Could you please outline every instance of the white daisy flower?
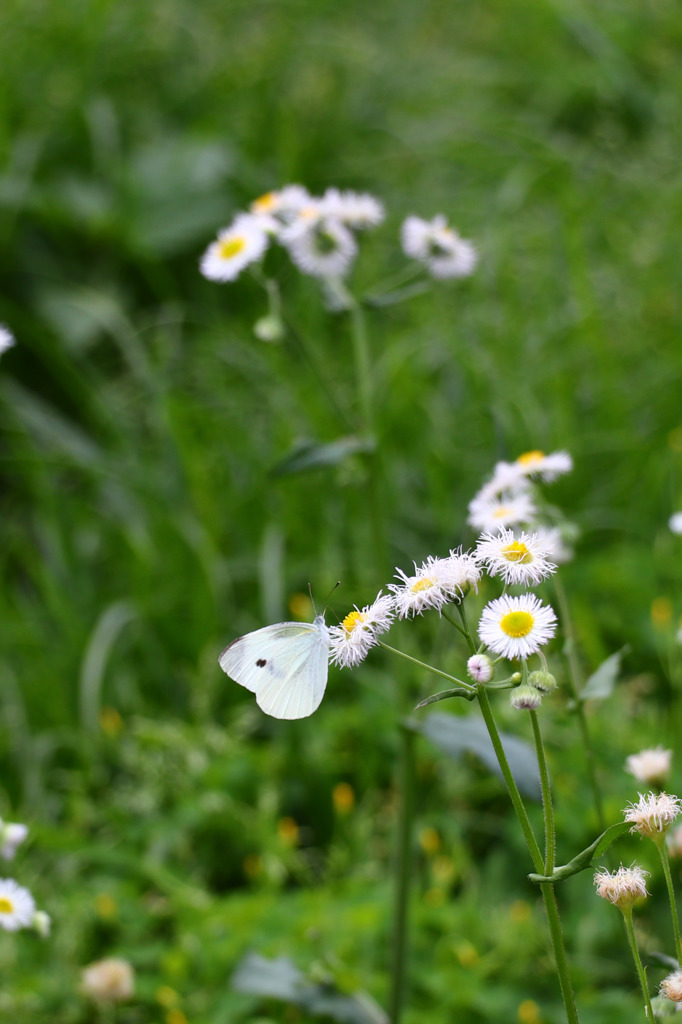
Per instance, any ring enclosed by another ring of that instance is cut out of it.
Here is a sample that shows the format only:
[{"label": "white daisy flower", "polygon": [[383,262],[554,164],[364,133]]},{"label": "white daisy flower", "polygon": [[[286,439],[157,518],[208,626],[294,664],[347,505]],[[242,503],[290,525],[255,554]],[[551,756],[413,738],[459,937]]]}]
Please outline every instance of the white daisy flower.
[{"label": "white daisy flower", "polygon": [[401,227],[401,238],[403,250],[408,257],[413,258],[424,264],[433,276],[439,278],[458,278],[468,276],[473,272],[477,261],[477,253],[472,243],[461,238],[453,229],[448,226],[446,218],[442,215],[437,215],[431,222],[415,216],[408,216]]},{"label": "white daisy flower", "polygon": [[594,876],[594,882],[598,895],[622,909],[629,909],[640,899],[646,898],[649,894],[646,887],[646,879],[650,873],[634,865],[628,868],[621,866],[614,874],[602,868]]},{"label": "white daisy flower", "polygon": [[670,530],[674,533],[678,534],[682,534],[682,511],[674,513],[670,518],[668,524]]},{"label": "white daisy flower", "polygon": [[361,230],[377,226],[385,219],[384,205],[372,195],[365,193],[357,193],[353,191],[341,191],[335,188],[328,188],[322,197],[321,204],[325,215],[343,223],[352,229]]},{"label": "white daisy flower", "polygon": [[524,491],[512,494],[490,497],[479,493],[469,504],[468,522],[477,530],[488,533],[514,526],[531,523],[537,512],[537,508],[530,494]]},{"label": "white daisy flower", "polygon": [[542,604],[534,594],[524,594],[512,597],[505,595],[492,601],[483,609],[478,629],[480,640],[490,649],[508,659],[527,659],[554,636],[557,621],[553,608]]},{"label": "white daisy flower", "polygon": [[396,576],[402,582],[388,585],[394,595],[396,608],[399,618],[421,614],[430,607],[440,611],[445,604],[455,601],[460,601],[471,586],[475,587],[480,577],[481,572],[472,554],[458,550],[452,550],[448,558],[438,558],[431,556],[418,568],[415,562],[415,573],[411,576],[406,575],[401,569],[396,569]]},{"label": "white daisy flower", "polygon": [[29,891],[12,879],[0,879],[0,927],[8,931],[14,931],[31,926],[36,909],[33,897]]},{"label": "white daisy flower", "polygon": [[494,670],[493,664],[489,657],[483,654],[475,654],[468,659],[466,668],[468,676],[476,682],[485,684],[493,678]]},{"label": "white daisy flower", "polygon": [[10,860],[14,858],[17,848],[25,839],[28,833],[28,829],[26,825],[18,823],[4,823],[0,818],[0,856],[6,860]]},{"label": "white daisy flower", "polygon": [[10,348],[15,345],[15,339],[11,331],[4,325],[0,324],[0,356]]},{"label": "white daisy flower", "polygon": [[661,784],[669,777],[671,767],[672,749],[663,749],[660,745],[655,748],[647,749],[627,757],[624,769],[630,774],[634,776],[637,781],[648,784]]},{"label": "white daisy flower", "polygon": [[340,626],[329,626],[330,646],[330,661],[340,667],[354,667],[362,662],[370,649],[378,644],[377,637],[389,630],[395,615],[395,611],[393,598],[380,592],[372,604],[361,609],[356,608],[345,617]]},{"label": "white daisy flower", "polygon": [[542,541],[537,533],[529,534],[523,532],[517,537],[512,530],[503,529],[498,533],[485,533],[479,540],[476,551],[476,559],[485,565],[490,576],[501,576],[505,583],[534,586],[556,571],[557,565],[548,559],[549,549]]},{"label": "white daisy flower", "polygon": [[574,553],[571,543],[577,539],[579,532],[574,524],[564,521],[560,527],[551,527],[540,524],[533,524],[533,530],[541,544],[545,547],[547,555],[556,565],[565,564],[573,559]]},{"label": "white daisy flower", "polygon": [[218,240],[210,244],[200,261],[200,272],[207,278],[214,281],[227,282],[236,279],[244,268],[262,257],[269,243],[269,238],[267,230],[257,217],[241,214],[236,218],[231,226],[218,232]]},{"label": "white daisy flower", "polygon": [[250,205],[250,213],[259,218],[263,217],[272,219],[276,224],[288,224],[292,222],[303,208],[311,203],[312,198],[304,187],[293,183],[277,191],[271,191],[255,199]]},{"label": "white daisy flower", "polygon": [[310,215],[307,223],[302,220],[280,235],[280,239],[286,246],[292,261],[305,275],[321,278],[341,278],[347,275],[357,254],[357,243],[351,231],[344,224],[330,218]]},{"label": "white daisy flower", "polygon": [[573,470],[573,461],[569,453],[562,451],[546,454],[539,450],[533,450],[522,454],[511,464],[521,476],[537,477],[545,482],[550,482],[561,476]]},{"label": "white daisy flower", "polygon": [[640,793],[638,803],[629,803],[623,812],[625,821],[634,823],[631,832],[639,832],[642,836],[655,839],[666,832],[672,823],[682,810],[682,802],[679,797],[663,793],[657,794],[652,792],[645,795]]}]

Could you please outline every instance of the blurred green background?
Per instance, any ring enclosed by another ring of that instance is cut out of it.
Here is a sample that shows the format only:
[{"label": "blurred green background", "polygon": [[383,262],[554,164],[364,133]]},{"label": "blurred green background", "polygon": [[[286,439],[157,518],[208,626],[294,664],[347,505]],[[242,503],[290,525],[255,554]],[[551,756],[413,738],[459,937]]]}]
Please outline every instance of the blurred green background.
[{"label": "blurred green background", "polygon": [[[561,1],[346,3],[87,0],[5,0],[0,13],[0,318],[18,338],[0,366],[2,559],[0,689],[0,814],[31,825],[31,843],[8,868],[54,917],[54,939],[0,935],[0,1008],[11,1021],[79,1024],[100,1018],[78,993],[80,967],[102,955],[125,955],[138,969],[138,998],[118,1013],[123,1023],[218,1024],[306,1019],[305,1013],[232,992],[228,978],[246,950],[291,957],[304,971],[319,960],[345,990],[364,989],[385,1004],[397,737],[392,665],[380,653],[354,674],[332,671],[327,699],[313,719],[291,724],[263,719],[249,696],[219,673],[216,655],[233,636],[301,612],[309,582],[319,604],[338,579],[335,614],[371,600],[398,566],[472,542],[465,507],[497,461],[533,448],[570,450],[576,470],[547,493],[582,530],[575,560],[561,571],[571,599],[584,673],[627,643],[626,679],[592,719],[611,819],[634,793],[621,767],[626,754],[655,743],[678,744],[680,540],[667,531],[668,516],[682,505],[679,318],[682,95],[682,12],[672,0],[628,5]],[[525,855],[501,785],[473,760],[449,761],[420,741],[413,952],[407,1022],[520,1020],[524,1024],[562,1020],[536,892],[525,880]],[[389,309],[368,309],[388,546],[384,575],[378,575],[366,510],[367,464],[356,455],[333,467],[286,475],[271,472],[301,441],[332,442],[358,426],[348,317],[324,311],[316,284],[283,261],[276,268],[292,332],[277,346],[256,340],[252,325],[265,311],[263,292],[248,276],[224,287],[201,279],[197,260],[215,232],[259,194],[289,182],[371,191],[387,204],[387,222],[364,237],[352,286],[361,295],[403,266],[397,235],[404,216],[443,213],[480,249],[476,275]],[[611,1024],[638,1006],[617,913],[594,903],[590,878],[583,874],[564,888],[581,1020]],[[550,709],[561,847],[568,857],[593,837],[581,755],[567,702],[558,696]],[[437,620],[397,629],[395,643],[425,655],[446,645]],[[642,914],[644,945],[669,947],[662,905]],[[526,723],[501,712],[511,730],[525,735]]]}]

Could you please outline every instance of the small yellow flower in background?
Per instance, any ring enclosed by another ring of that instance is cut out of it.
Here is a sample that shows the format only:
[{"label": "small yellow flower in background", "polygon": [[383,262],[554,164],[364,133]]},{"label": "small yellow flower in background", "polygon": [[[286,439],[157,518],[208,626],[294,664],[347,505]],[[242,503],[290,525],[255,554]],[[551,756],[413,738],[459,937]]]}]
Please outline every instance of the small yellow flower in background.
[{"label": "small yellow flower in background", "polygon": [[652,792],[646,795],[640,794],[638,802],[629,804],[623,811],[624,820],[633,824],[631,832],[639,832],[641,836],[659,840],[682,810],[682,804],[679,797],[664,793],[656,794]]},{"label": "small yellow flower in background", "polygon": [[281,840],[288,846],[294,846],[298,844],[299,838],[299,828],[296,822],[290,817],[285,817],[279,820],[277,827],[278,834]]},{"label": "small yellow flower in background", "polygon": [[245,874],[250,878],[255,878],[259,876],[263,873],[263,862],[261,856],[256,853],[250,853],[244,858],[243,867]]},{"label": "small yellow flower in background", "polygon": [[522,1024],[540,1024],[541,1018],[539,1007],[537,1003],[530,999],[524,1001],[519,1005],[517,1013],[518,1021]]},{"label": "small yellow flower in background", "polygon": [[461,965],[466,968],[473,967],[480,959],[479,954],[475,946],[471,943],[467,941],[463,941],[455,946],[453,951],[456,958]]},{"label": "small yellow flower in background", "polygon": [[423,851],[428,855],[432,855],[440,851],[442,844],[440,836],[437,830],[432,827],[426,827],[419,832],[419,843]]},{"label": "small yellow flower in background", "polygon": [[96,912],[101,919],[108,920],[114,918],[117,914],[118,908],[117,904],[113,897],[107,893],[101,893],[96,896],[94,903]]},{"label": "small yellow flower in background", "polygon": [[332,799],[334,807],[337,813],[341,815],[347,815],[353,810],[355,802],[355,796],[353,788],[347,782],[340,782],[332,789]]},{"label": "small yellow flower in background", "polygon": [[525,900],[517,900],[509,907],[509,918],[515,923],[524,923],[530,919],[532,911],[530,906]]},{"label": "small yellow flower in background", "polygon": [[651,618],[653,626],[659,628],[664,628],[670,624],[673,614],[672,604],[668,598],[663,596],[653,599],[651,606]]},{"label": "small yellow flower in background", "polygon": [[660,988],[660,993],[670,1000],[678,1003],[682,1002],[682,970],[679,969],[662,980]]},{"label": "small yellow flower in background", "polygon": [[106,706],[101,708],[99,715],[99,723],[100,727],[105,734],[112,737],[116,737],[123,731],[124,725],[123,720],[118,710],[110,706]]},{"label": "small yellow flower in background", "polygon": [[158,988],[155,994],[155,998],[158,1003],[165,1008],[169,1009],[177,1005],[180,999],[179,995],[174,989],[167,985],[163,985]]},{"label": "small yellow flower in background", "polygon": [[187,1024],[187,1017],[182,1011],[176,1008],[172,1008],[167,1014],[165,1019],[167,1024]]},{"label": "small yellow flower in background", "polygon": [[106,1003],[122,1002],[131,998],[134,992],[134,971],[130,963],[123,959],[117,958],[110,958],[95,962],[82,970],[82,988],[85,993],[96,1001]]},{"label": "small yellow flower in background", "polygon": [[649,784],[661,784],[666,781],[670,773],[672,754],[672,750],[667,750],[658,745],[658,747],[644,750],[636,754],[627,757],[625,766],[625,770],[635,777],[637,781]]},{"label": "small yellow flower in background", "polygon": [[307,621],[311,618],[311,613],[313,612],[313,608],[310,596],[304,593],[294,593],[289,597],[288,604],[289,610],[296,620]]},{"label": "small yellow flower in background", "polygon": [[610,873],[606,869],[602,869],[595,874],[594,878],[597,894],[622,910],[628,910],[639,900],[647,897],[646,878],[649,873],[635,865],[629,868],[621,866],[616,872]]}]

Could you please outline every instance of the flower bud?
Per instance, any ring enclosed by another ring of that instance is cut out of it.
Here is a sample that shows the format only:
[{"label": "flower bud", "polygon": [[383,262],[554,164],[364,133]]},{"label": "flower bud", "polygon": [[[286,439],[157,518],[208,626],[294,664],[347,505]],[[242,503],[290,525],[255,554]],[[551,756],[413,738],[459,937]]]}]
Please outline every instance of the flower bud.
[{"label": "flower bud", "polygon": [[660,993],[668,999],[676,1003],[682,1003],[682,970],[678,970],[669,975],[661,981]]},{"label": "flower bud", "polygon": [[522,684],[511,691],[510,700],[511,706],[516,709],[523,710],[534,710],[538,708],[542,701],[542,695],[540,691],[529,685]]},{"label": "flower bud", "polygon": [[557,682],[554,676],[546,670],[537,670],[530,673],[528,679],[529,684],[544,693],[551,693],[557,686]]},{"label": "flower bud", "polygon": [[134,989],[134,972],[132,967],[126,960],[115,958],[107,958],[91,964],[82,971],[82,983],[83,991],[97,1001],[104,1003],[113,1003],[127,1000],[132,996]]},{"label": "flower bud", "polygon": [[33,917],[32,926],[41,938],[45,938],[49,937],[51,928],[51,917],[44,911],[36,911]]},{"label": "flower bud", "polygon": [[494,672],[494,667],[492,661],[484,654],[477,654],[470,657],[467,662],[467,673],[471,679],[478,683],[487,683],[493,678]]},{"label": "flower bud", "polygon": [[271,315],[267,315],[257,320],[253,328],[254,334],[259,340],[272,343],[281,341],[284,336],[284,327],[282,322],[278,317]]}]

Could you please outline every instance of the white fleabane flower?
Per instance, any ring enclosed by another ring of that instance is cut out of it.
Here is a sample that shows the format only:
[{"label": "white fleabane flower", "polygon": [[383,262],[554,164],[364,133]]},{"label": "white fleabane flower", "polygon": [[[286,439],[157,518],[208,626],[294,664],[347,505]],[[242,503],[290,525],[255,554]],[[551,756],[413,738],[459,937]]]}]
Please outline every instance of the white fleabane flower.
[{"label": "white fleabane flower", "polygon": [[304,274],[319,278],[341,278],[347,275],[357,254],[357,243],[351,231],[339,221],[326,217],[310,217],[307,223],[302,220],[280,235],[280,239],[287,249],[292,261]]},{"label": "white fleabane flower", "polygon": [[420,614],[431,608],[440,611],[445,604],[455,601],[460,601],[471,586],[475,587],[480,577],[480,569],[471,553],[453,550],[447,558],[438,558],[431,556],[418,568],[415,562],[415,574],[409,576],[400,569],[396,569],[396,576],[402,582],[388,585],[394,596],[396,610],[400,619]]},{"label": "white fleabane flower", "polygon": [[561,476],[573,470],[573,462],[569,453],[562,451],[546,454],[539,450],[533,450],[518,456],[512,466],[516,468],[521,476],[537,477],[545,482],[550,482]]},{"label": "white fleabane flower", "polygon": [[11,331],[4,325],[0,323],[0,356],[10,348],[15,345],[15,339]]},{"label": "white fleabane flower", "polygon": [[438,215],[429,221],[413,215],[406,218],[401,229],[401,238],[403,250],[408,257],[415,259],[424,264],[433,276],[439,278],[458,278],[468,276],[473,272],[477,261],[476,251],[472,243],[460,237],[448,224],[444,215]]},{"label": "white fleabane flower", "polygon": [[351,228],[357,230],[361,230],[377,226],[384,220],[385,214],[383,204],[372,195],[365,193],[357,193],[353,191],[341,191],[335,188],[328,188],[321,199],[321,205],[326,216],[339,221]]},{"label": "white fleabane flower", "polygon": [[485,533],[479,540],[476,551],[476,559],[486,566],[489,575],[501,577],[505,583],[534,586],[556,571],[557,566],[549,558],[549,549],[537,533],[528,534],[522,531],[517,537],[512,530],[503,529],[498,533]]},{"label": "white fleabane flower", "polygon": [[330,641],[330,661],[341,668],[354,667],[362,662],[370,649],[378,643],[378,636],[389,630],[395,615],[395,611],[393,598],[380,592],[372,604],[361,609],[356,608],[345,617],[340,626],[331,626],[328,630]]},{"label": "white fleabane flower", "polygon": [[12,879],[0,879],[0,927],[8,931],[14,931],[31,926],[36,909],[33,897],[29,891]]},{"label": "white fleabane flower", "polygon": [[523,490],[513,494],[491,497],[479,494],[469,503],[468,523],[480,531],[490,533],[513,526],[530,524],[537,513],[537,508],[530,494]]},{"label": "white fleabane flower", "polygon": [[661,784],[667,779],[670,773],[672,754],[672,750],[659,747],[643,750],[636,754],[627,757],[625,767],[626,771],[635,777],[637,781],[649,784]]},{"label": "white fleabane flower", "polygon": [[0,856],[6,860],[10,860],[14,858],[17,848],[25,839],[28,833],[28,829],[26,825],[12,822],[4,823],[0,820]]},{"label": "white fleabane flower", "polygon": [[553,637],[556,629],[556,617],[552,608],[541,603],[534,594],[524,594],[519,596],[512,597],[505,595],[492,601],[483,609],[478,628],[479,637],[488,648],[510,660],[517,659],[525,660]]},{"label": "white fleabane flower", "polygon": [[667,832],[672,823],[682,811],[682,803],[679,797],[663,793],[657,794],[652,792],[645,795],[640,793],[638,803],[629,803],[623,812],[625,821],[633,824],[631,832],[639,832],[642,836],[651,838],[655,841]]},{"label": "white fleabane flower", "polygon": [[257,217],[272,218],[277,224],[288,224],[297,217],[300,210],[311,203],[312,198],[304,187],[296,184],[292,184],[284,187],[280,190],[268,192],[254,200],[250,205],[250,213]]},{"label": "white fleabane flower", "polygon": [[219,232],[217,240],[210,245],[200,260],[200,272],[211,281],[226,282],[236,279],[244,268],[262,257],[269,243],[269,236],[265,226],[257,217],[241,213],[234,221],[231,226]]},{"label": "white fleabane flower", "polygon": [[648,896],[646,885],[646,879],[649,874],[638,866],[634,865],[628,868],[621,866],[616,872],[612,873],[605,869],[600,869],[594,876],[594,882],[598,896],[625,910],[631,908],[635,902]]},{"label": "white fleabane flower", "polygon": [[104,1003],[113,1003],[125,1001],[133,996],[135,979],[134,970],[128,961],[118,958],[107,958],[91,964],[82,970],[82,987],[84,992],[95,1000]]},{"label": "white fleabane flower", "polygon": [[670,530],[674,533],[678,534],[682,534],[682,511],[674,513],[670,518],[668,524]]}]

